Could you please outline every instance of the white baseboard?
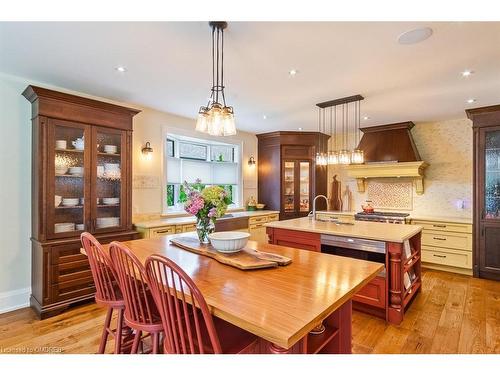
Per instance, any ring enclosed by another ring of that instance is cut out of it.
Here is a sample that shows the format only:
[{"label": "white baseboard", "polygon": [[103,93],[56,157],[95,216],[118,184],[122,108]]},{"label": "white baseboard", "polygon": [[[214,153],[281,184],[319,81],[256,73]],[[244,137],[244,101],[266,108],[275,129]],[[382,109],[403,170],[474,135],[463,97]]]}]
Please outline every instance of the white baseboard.
[{"label": "white baseboard", "polygon": [[31,288],[26,288],[5,292],[0,293],[0,314],[15,310],[22,308],[28,307],[30,305],[29,301],[31,292]]}]

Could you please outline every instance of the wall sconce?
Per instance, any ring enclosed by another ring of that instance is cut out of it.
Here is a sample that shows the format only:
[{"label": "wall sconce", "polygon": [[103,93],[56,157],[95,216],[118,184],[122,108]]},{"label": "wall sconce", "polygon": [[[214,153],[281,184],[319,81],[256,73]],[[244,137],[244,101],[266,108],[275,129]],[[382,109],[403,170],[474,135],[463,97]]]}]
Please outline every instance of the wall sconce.
[{"label": "wall sconce", "polygon": [[142,153],[147,160],[151,160],[152,158],[153,149],[151,147],[150,142],[146,142],[145,147],[142,148]]},{"label": "wall sconce", "polygon": [[248,161],[248,165],[250,166],[254,166],[256,163],[256,162],[253,156],[251,156]]}]

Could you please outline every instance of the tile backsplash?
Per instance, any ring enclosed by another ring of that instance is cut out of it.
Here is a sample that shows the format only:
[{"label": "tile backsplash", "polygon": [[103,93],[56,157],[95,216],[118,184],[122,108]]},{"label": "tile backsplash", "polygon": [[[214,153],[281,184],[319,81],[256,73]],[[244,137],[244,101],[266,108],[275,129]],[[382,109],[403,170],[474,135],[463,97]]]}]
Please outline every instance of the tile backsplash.
[{"label": "tile backsplash", "polygon": [[[471,122],[467,119],[460,119],[437,122],[423,123],[417,123],[411,131],[418,150],[422,159],[430,164],[425,172],[424,189],[424,194],[417,195],[411,179],[369,179],[365,193],[358,193],[356,181],[348,176],[344,168],[330,166],[328,181],[332,181],[333,174],[337,174],[342,184],[342,193],[347,183],[353,193],[353,211],[361,211],[361,205],[367,198],[375,201],[374,207],[385,210],[400,210],[409,212],[413,215],[434,216],[472,217],[472,180],[473,166],[472,162],[473,146],[473,138]],[[407,189],[411,184],[411,194]]]}]

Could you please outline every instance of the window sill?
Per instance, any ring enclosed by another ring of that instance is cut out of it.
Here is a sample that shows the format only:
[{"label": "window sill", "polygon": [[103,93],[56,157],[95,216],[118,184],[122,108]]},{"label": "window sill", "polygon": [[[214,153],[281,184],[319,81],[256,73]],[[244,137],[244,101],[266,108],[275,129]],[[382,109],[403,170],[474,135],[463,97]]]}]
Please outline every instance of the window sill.
[{"label": "window sill", "polygon": [[[178,210],[180,211],[168,211],[165,213],[163,213],[159,216],[164,217],[188,217],[193,216],[187,213],[183,210]],[[236,212],[245,211],[245,207],[234,207],[228,209],[227,212]]]}]

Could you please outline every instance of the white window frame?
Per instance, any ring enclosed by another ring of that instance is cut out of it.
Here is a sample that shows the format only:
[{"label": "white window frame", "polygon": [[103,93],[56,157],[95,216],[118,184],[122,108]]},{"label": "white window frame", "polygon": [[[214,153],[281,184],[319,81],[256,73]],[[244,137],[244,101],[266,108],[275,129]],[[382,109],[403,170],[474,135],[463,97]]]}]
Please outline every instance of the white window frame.
[{"label": "white window frame", "polygon": [[[234,162],[238,164],[237,189],[238,203],[230,207],[230,209],[239,209],[243,207],[243,164],[244,142],[230,137],[214,137],[192,130],[167,126],[162,126],[162,133],[161,165],[162,173],[162,215],[178,215],[186,212],[183,210],[169,210],[168,208],[166,196],[167,196],[167,170],[168,166],[167,159],[167,137],[170,135],[188,137],[197,139],[207,143],[221,143],[230,145],[236,147],[238,151]],[[174,143],[174,156],[179,154],[178,149],[179,143],[178,141]],[[209,148],[207,157],[211,158],[211,152]]]}]

